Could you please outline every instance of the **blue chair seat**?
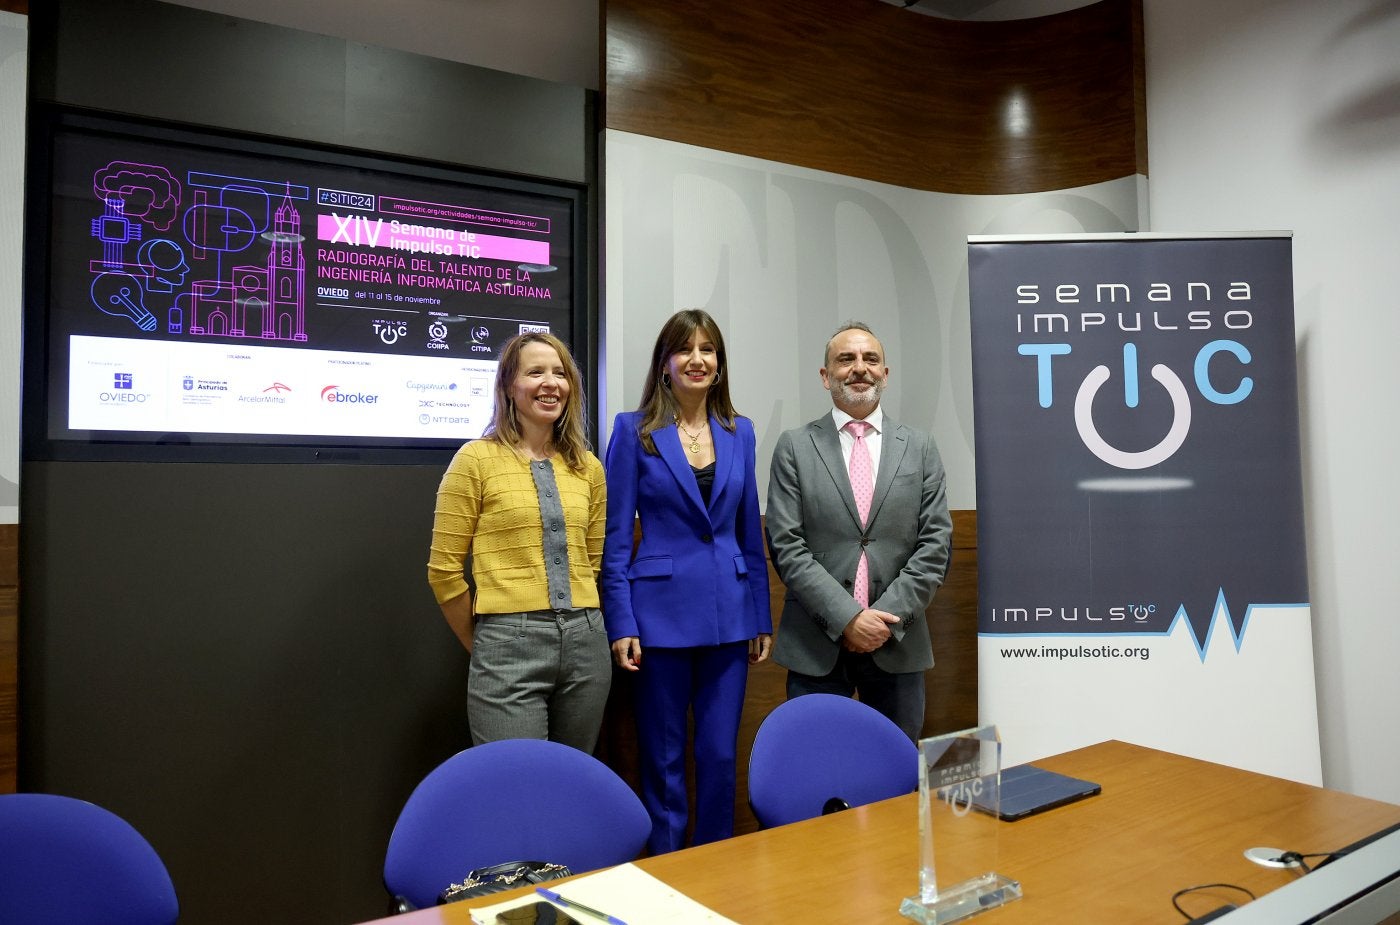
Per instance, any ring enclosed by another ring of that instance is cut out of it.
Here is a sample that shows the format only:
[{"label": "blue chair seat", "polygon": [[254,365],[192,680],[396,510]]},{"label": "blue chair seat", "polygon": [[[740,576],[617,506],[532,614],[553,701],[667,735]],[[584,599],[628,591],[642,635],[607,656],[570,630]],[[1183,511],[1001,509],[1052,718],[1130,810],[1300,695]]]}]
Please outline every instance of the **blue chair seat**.
[{"label": "blue chair seat", "polygon": [[77,923],[102,923],[106,925],[171,925],[178,919],[179,909],[173,883],[161,859],[146,839],[129,824],[108,810],[78,799],[46,794],[0,794],[0,922],[30,925],[73,925]]},{"label": "blue chair seat", "polygon": [[748,777],[750,804],[761,826],[767,828],[814,817],[835,807],[853,807],[904,794],[917,790],[919,761],[917,747],[890,719],[855,699],[819,693],[800,696],[779,705],[760,725],[751,754]]},{"label": "blue chair seat", "polygon": [[592,756],[568,746],[544,740],[518,739],[487,743],[461,751],[430,772],[408,798],[390,838],[384,868],[384,882],[391,895],[404,897],[416,907],[430,906],[447,886],[463,880],[470,870],[515,861],[541,861],[566,865],[575,873],[628,862],[639,856],[650,830],[650,820],[638,797],[613,771]]}]

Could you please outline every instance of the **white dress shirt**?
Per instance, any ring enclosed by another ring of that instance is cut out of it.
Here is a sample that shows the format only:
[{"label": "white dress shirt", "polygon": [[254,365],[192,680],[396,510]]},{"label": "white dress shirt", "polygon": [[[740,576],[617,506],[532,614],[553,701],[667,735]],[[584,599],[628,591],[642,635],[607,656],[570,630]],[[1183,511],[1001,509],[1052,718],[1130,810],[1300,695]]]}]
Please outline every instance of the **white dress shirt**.
[{"label": "white dress shirt", "polygon": [[[878,481],[878,471],[880,459],[883,424],[883,409],[878,405],[864,420],[870,427],[863,438],[871,456],[871,473],[872,485]],[[834,422],[837,428],[843,459],[848,473],[850,469],[850,461],[855,439],[853,435],[844,428],[847,423],[856,419],[840,409],[833,407],[832,414]]]}]

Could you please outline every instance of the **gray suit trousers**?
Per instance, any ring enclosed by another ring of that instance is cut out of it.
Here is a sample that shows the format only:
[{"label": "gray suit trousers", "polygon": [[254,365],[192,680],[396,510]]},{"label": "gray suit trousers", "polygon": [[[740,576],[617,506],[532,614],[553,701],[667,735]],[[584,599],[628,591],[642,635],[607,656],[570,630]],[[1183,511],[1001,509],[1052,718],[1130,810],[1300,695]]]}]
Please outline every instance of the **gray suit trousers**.
[{"label": "gray suit trousers", "polygon": [[592,753],[598,737],[612,677],[609,648],[600,611],[594,607],[560,612],[546,611],[477,615],[468,684],[468,719],[474,744],[510,738],[548,739]]}]

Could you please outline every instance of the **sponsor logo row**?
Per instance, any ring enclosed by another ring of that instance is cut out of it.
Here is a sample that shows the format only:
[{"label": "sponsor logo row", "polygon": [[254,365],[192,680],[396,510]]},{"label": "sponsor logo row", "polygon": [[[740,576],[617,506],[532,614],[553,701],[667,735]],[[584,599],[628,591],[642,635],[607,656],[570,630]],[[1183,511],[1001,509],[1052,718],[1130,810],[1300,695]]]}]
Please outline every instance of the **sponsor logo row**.
[{"label": "sponsor logo row", "polygon": [[[499,325],[495,326],[476,320],[467,330],[467,344],[456,344],[458,350],[464,346],[468,354],[490,357],[495,355],[493,343],[499,335]],[[435,351],[448,351],[454,348],[449,339],[454,333],[455,322],[465,320],[459,317],[443,316],[431,318],[426,330],[427,338],[423,347]],[[413,323],[403,319],[377,319],[370,322],[374,333],[384,345],[392,346],[411,338]],[[510,334],[550,333],[549,324],[541,324],[517,322]]]},{"label": "sponsor logo row", "polygon": [[[474,404],[490,400],[490,378],[482,375],[466,382],[407,379],[389,398],[409,398],[413,401],[421,423],[469,423],[470,419],[464,414]],[[231,399],[243,405],[285,405],[296,391],[306,391],[307,387],[295,388],[275,379],[259,389],[234,390],[227,380],[202,378],[194,375],[184,375],[180,380],[180,399],[188,403],[204,404],[219,399]],[[334,407],[361,407],[379,405],[387,398],[382,392],[362,390],[336,382],[310,387],[318,390],[317,402]],[[152,399],[152,392],[141,390],[137,375],[130,372],[115,372],[110,388],[98,391],[96,398],[100,405],[143,405]]]}]

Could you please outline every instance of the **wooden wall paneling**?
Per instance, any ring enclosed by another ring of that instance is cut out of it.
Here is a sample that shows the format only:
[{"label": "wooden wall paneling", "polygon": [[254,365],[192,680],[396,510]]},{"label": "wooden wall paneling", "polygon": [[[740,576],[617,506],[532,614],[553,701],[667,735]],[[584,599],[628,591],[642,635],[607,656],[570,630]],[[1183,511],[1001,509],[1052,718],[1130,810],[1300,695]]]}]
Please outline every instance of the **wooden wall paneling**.
[{"label": "wooden wall paneling", "polygon": [[0,587],[0,794],[15,792],[17,787],[18,748],[18,595],[16,587]]},{"label": "wooden wall paneling", "polygon": [[1133,78],[1133,90],[1136,160],[1137,173],[1146,177],[1149,172],[1146,100],[1145,39],[1143,13],[1141,0],[1137,0],[1132,6]]},{"label": "wooden wall paneling", "polygon": [[[12,793],[16,790],[18,707],[17,703],[18,651],[17,645],[18,623],[18,524],[0,524],[0,793]],[[0,11],[28,15],[28,0],[0,0]]]},{"label": "wooden wall paneling", "polygon": [[0,588],[13,588],[18,586],[19,580],[19,565],[18,558],[19,536],[19,524],[0,524]]},{"label": "wooden wall paneling", "polygon": [[981,194],[1023,193],[1076,187],[1132,175],[1145,167],[1145,126],[1142,90],[1141,0],[1108,0],[1052,16],[1002,22],[959,22],[920,15],[874,0],[814,0],[801,4],[769,4],[724,0],[604,0],[606,127],[921,190]]},{"label": "wooden wall paneling", "polygon": [[973,727],[978,721],[977,584],[977,519],[975,510],[951,511],[953,519],[953,545],[951,561],[944,583],[927,611],[936,662],[934,668],[926,674],[926,712],[923,736],[930,736]]},{"label": "wooden wall paneling", "polygon": [[17,787],[18,739],[18,544],[19,526],[15,524],[0,524],[0,793],[14,793]]}]

